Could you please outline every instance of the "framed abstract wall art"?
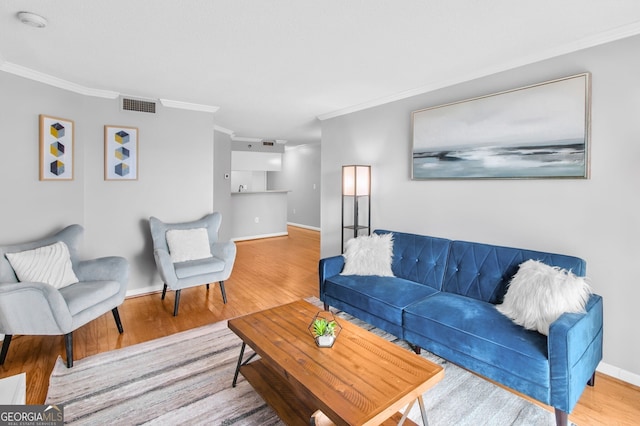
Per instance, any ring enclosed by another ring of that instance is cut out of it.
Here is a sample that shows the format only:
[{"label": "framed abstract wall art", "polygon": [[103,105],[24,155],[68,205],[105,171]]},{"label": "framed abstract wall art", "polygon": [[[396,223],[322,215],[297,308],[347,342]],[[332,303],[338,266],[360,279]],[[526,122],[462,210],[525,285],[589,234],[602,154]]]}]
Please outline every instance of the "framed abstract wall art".
[{"label": "framed abstract wall art", "polygon": [[589,178],[590,90],[590,73],[584,73],[489,95],[420,110],[412,112],[413,145],[412,150],[412,179],[499,179],[522,178]]},{"label": "framed abstract wall art", "polygon": [[138,176],[138,129],[133,127],[115,126],[104,126],[104,153],[105,163],[104,180],[137,180]]},{"label": "framed abstract wall art", "polygon": [[39,115],[39,122],[40,131],[39,150],[40,155],[39,180],[72,180],[74,169],[74,122],[70,120],[66,119],[43,115]]}]

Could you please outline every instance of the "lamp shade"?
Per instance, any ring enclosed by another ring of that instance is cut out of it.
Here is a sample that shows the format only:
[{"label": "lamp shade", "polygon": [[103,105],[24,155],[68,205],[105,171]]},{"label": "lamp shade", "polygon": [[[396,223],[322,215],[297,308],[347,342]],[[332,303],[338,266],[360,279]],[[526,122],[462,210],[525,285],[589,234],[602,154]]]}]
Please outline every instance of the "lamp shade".
[{"label": "lamp shade", "polygon": [[371,166],[359,165],[350,165],[348,166],[343,166],[342,171],[342,175],[343,195],[352,196],[363,196],[370,195],[371,181]]}]

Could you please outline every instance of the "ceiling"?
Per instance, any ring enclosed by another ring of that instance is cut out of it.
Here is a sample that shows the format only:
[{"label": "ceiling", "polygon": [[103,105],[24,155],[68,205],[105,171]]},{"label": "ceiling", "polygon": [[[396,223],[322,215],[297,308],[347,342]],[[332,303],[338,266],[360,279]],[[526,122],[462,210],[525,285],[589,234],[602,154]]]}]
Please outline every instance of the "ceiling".
[{"label": "ceiling", "polygon": [[[284,139],[293,145],[320,141],[320,119],[398,99],[584,48],[640,33],[640,2],[636,0],[599,1],[593,0],[449,0],[53,0],[1,0],[0,5],[0,70],[73,87],[89,95],[112,97],[121,94],[152,99],[166,99],[215,110],[213,122],[238,137]],[[16,17],[17,12],[26,10],[46,17],[48,25],[44,30],[23,25]]]}]

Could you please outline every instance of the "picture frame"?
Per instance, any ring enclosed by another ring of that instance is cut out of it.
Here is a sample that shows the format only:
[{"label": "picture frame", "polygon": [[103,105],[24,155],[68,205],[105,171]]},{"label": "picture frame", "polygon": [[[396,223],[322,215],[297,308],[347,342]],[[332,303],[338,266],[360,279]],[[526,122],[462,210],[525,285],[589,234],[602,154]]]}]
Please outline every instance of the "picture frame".
[{"label": "picture frame", "polygon": [[39,117],[39,180],[42,181],[50,180],[55,181],[74,180],[74,123],[72,120],[40,114]]},{"label": "picture frame", "polygon": [[411,180],[448,179],[516,179],[539,178],[588,178],[590,171],[589,148],[590,144],[591,84],[590,72],[566,77],[488,95],[418,110],[412,112],[412,155]]},{"label": "picture frame", "polygon": [[138,180],[138,142],[139,132],[137,127],[104,125],[104,180]]}]

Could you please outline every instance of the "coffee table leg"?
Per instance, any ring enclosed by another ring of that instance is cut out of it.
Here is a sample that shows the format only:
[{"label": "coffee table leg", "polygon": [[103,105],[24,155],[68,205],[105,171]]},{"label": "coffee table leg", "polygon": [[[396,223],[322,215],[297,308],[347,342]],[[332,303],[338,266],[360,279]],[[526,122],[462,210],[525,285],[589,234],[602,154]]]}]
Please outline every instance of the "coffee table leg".
[{"label": "coffee table leg", "polygon": [[424,426],[428,426],[428,422],[427,418],[426,411],[422,395],[420,395],[417,399],[419,404],[422,417],[423,424]]},{"label": "coffee table leg", "polygon": [[242,344],[240,353],[236,369],[234,375],[233,381],[232,383],[232,387],[236,387],[237,380],[240,368],[242,364],[242,361],[246,344],[244,341]]},{"label": "coffee table leg", "polygon": [[422,396],[420,396],[416,399],[409,403],[405,410],[403,415],[398,424],[399,426],[403,425],[409,413],[416,401],[418,401],[420,408],[423,424],[424,426],[428,426],[428,422],[424,402]]},{"label": "coffee table leg", "polygon": [[243,363],[243,358],[246,345],[245,341],[242,344],[240,353],[232,384],[232,387],[236,387],[238,377],[241,366],[245,365],[251,361],[256,355],[255,351],[253,354],[251,354]]}]

